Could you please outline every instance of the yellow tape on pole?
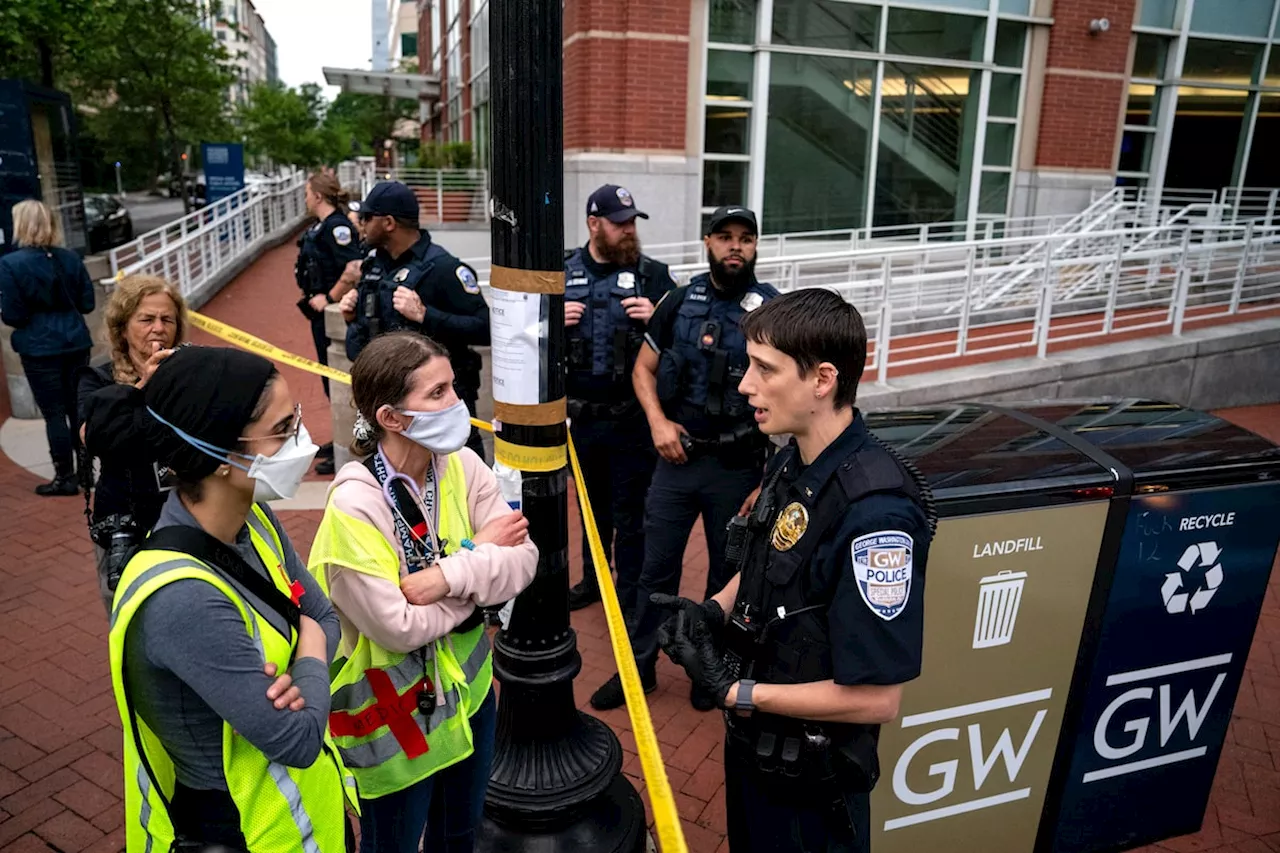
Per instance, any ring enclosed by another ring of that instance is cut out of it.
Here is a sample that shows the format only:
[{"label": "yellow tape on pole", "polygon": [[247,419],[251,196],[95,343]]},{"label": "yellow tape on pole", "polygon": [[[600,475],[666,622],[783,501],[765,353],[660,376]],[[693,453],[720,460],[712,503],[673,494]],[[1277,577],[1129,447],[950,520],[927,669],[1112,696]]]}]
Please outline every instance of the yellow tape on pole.
[{"label": "yellow tape on pole", "polygon": [[[573,441],[570,435],[567,449],[589,545],[605,612],[612,650],[618,667],[629,717],[653,811],[659,846],[663,853],[688,853],[674,799],[652,723],[631,646]],[[350,375],[278,348],[249,334],[195,312],[188,312],[193,325],[221,339],[263,356],[350,385]],[[536,448],[513,445],[495,437],[495,456],[499,457],[499,446],[507,457],[520,460],[527,456],[524,470],[555,470],[564,465],[566,447]],[[492,424],[472,417],[472,426],[494,433]],[[544,463],[546,468],[531,467]]]}]

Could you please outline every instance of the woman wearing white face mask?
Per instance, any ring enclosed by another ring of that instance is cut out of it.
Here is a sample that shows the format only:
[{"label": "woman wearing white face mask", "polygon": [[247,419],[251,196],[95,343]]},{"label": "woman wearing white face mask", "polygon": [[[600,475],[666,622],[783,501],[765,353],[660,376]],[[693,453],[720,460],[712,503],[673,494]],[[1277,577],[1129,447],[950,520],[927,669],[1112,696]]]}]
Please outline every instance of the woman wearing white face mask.
[{"label": "woman wearing white face mask", "polygon": [[293,495],[316,453],[286,382],[265,358],[222,348],[181,347],[158,367],[143,390],[118,383],[95,394],[88,413],[89,430],[114,454],[146,453],[175,472],[178,481],[145,545],[128,561],[115,594],[109,645],[113,684],[125,733],[126,826],[129,851],[167,850],[175,839],[253,853],[284,853],[301,849],[343,853],[349,837],[344,804],[356,805],[353,783],[328,735],[329,667],[340,638],[339,620],[319,586],[307,572],[274,514],[261,501]]},{"label": "woman wearing white face mask", "polygon": [[470,431],[468,411],[453,389],[453,372],[443,347],[415,333],[399,332],[375,337],[352,366],[352,393],[359,414],[354,451],[367,461],[349,463],[338,472],[308,565],[325,586],[342,620],[344,665],[334,678],[330,733],[360,784],[362,852],[416,853],[421,841],[426,852],[470,853],[480,819],[492,760],[496,711],[491,689],[492,653],[480,608],[510,600],[533,580],[539,554],[527,534],[527,521],[504,502],[493,474],[466,444]]}]

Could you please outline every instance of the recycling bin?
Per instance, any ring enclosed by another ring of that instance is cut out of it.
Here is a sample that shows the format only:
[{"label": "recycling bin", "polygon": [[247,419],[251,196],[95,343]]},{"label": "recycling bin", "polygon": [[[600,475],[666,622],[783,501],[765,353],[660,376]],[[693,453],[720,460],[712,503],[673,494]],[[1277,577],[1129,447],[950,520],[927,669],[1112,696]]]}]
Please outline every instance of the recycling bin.
[{"label": "recycling bin", "polygon": [[880,729],[881,778],[872,796],[872,847],[879,853],[917,853],[926,849],[959,853],[1031,853],[1036,839],[1111,509],[1110,500],[1119,485],[1115,472],[1019,413],[975,404],[867,414],[867,424],[877,436],[913,462],[933,487],[940,518],[925,573],[925,632],[922,674],[904,687],[899,719]]},{"label": "recycling bin", "polygon": [[1208,414],[1158,402],[1126,401],[1064,413],[1036,406],[1022,409],[1089,443],[1132,477],[1132,494],[1113,499],[1125,512],[1108,589],[1100,590],[1095,638],[1086,638],[1037,849],[1067,853],[1128,849],[1200,829],[1280,539],[1280,449],[1263,438]]},{"label": "recycling bin", "polygon": [[916,464],[933,488],[941,516],[926,570],[924,661],[921,676],[905,686],[899,718],[880,730],[881,779],[872,796],[872,845],[880,853],[933,850],[1015,853],[1123,850],[1199,828],[1280,536],[1280,451],[1263,438],[1206,414],[1158,402],[1053,400],[1042,404],[968,404],[867,414],[867,423],[876,436]]}]

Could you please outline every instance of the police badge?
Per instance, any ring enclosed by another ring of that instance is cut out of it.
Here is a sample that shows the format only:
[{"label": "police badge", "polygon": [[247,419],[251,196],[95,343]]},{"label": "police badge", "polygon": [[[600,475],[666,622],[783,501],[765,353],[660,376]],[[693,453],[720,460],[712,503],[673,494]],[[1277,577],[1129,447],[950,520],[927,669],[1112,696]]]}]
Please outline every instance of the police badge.
[{"label": "police badge", "polygon": [[616,195],[619,200],[624,206],[629,207],[634,206],[634,201],[631,195],[627,189],[620,187],[618,187],[616,191]]},{"label": "police badge", "polygon": [[624,289],[634,289],[635,285],[635,274],[631,272],[621,272],[618,276],[618,287]]},{"label": "police badge", "polygon": [[748,292],[741,300],[740,305],[746,312],[750,312],[761,306],[764,300],[761,294],[754,292]]},{"label": "police badge", "polygon": [[398,283],[404,282],[408,277],[410,271],[406,268],[402,268],[395,273],[392,280]]},{"label": "police badge", "polygon": [[784,552],[795,546],[807,530],[809,522],[809,514],[806,507],[798,502],[792,502],[783,509],[776,521],[771,534],[771,544],[777,551]]}]

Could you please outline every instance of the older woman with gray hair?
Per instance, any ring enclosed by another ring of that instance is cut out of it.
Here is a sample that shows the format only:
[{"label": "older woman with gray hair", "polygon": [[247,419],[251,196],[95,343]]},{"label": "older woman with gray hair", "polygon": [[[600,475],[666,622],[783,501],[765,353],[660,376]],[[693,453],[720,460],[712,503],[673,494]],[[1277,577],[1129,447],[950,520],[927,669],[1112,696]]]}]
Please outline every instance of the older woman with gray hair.
[{"label": "older woman with gray hair", "polygon": [[18,353],[35,401],[45,421],[47,437],[55,474],[52,482],[35,487],[40,496],[72,496],[78,493],[75,460],[80,443],[76,421],[78,371],[89,363],[92,338],[83,317],[96,307],[92,282],[80,256],[64,247],[59,221],[45,204],[33,199],[17,203],[12,210],[14,243],[20,248],[0,257],[0,320],[14,328],[12,347]]}]

